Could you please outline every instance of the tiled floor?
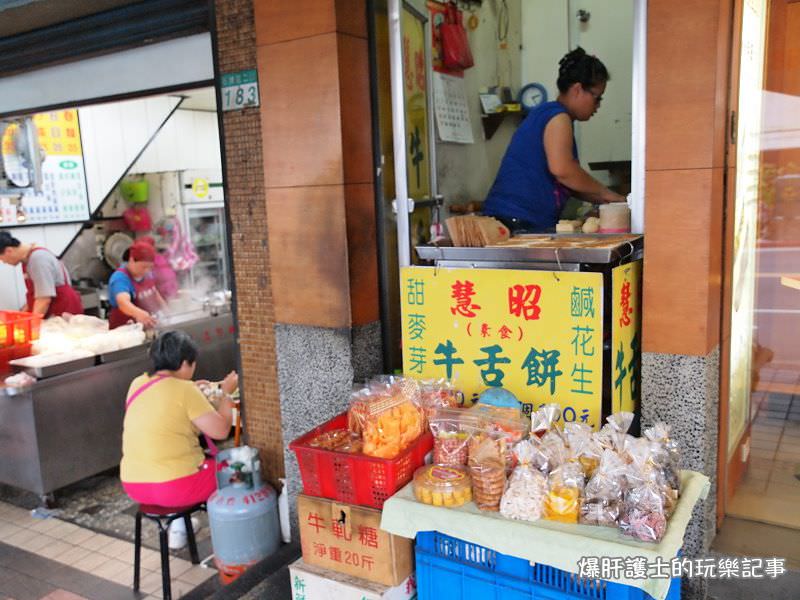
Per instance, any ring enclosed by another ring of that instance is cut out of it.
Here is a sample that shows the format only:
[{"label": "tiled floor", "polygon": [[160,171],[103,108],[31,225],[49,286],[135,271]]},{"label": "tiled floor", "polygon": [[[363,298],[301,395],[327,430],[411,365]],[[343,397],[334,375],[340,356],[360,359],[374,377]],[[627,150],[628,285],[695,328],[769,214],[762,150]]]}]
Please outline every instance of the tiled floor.
[{"label": "tiled floor", "polygon": [[800,470],[800,373],[796,370],[762,368],[756,393],[752,394],[751,409],[753,421],[750,463],[747,473],[728,507],[728,514],[732,516],[800,529],[800,480],[795,476]]},{"label": "tiled floor", "polygon": [[[11,561],[12,565],[0,563],[0,597],[9,597],[18,600],[33,600],[62,598],[66,600],[72,596],[48,594],[67,592],[92,600],[110,600],[114,598],[161,598],[160,556],[158,552],[147,548],[142,549],[141,595],[134,595],[131,588],[133,575],[133,544],[55,518],[39,519],[32,517],[30,511],[0,501],[0,562],[5,548],[6,562]],[[183,559],[172,557],[170,563],[173,597],[178,598],[196,587],[215,574],[215,570],[194,565]]]}]

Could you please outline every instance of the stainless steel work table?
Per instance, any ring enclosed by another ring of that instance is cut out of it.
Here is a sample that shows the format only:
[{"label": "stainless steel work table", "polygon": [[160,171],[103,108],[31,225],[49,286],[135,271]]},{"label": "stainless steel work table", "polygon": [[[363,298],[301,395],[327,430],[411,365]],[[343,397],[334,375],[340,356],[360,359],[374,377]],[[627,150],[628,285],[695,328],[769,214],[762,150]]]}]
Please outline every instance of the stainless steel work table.
[{"label": "stainless steel work table", "polygon": [[[0,387],[0,482],[38,494],[45,500],[57,489],[117,466],[121,457],[121,439],[125,397],[131,381],[150,367],[146,345],[135,351],[122,353],[122,359],[41,380],[26,388]],[[232,315],[227,313],[217,316],[209,316],[173,324],[173,328],[183,330],[193,336],[201,347],[197,378],[217,380],[236,367],[237,348]]]}]

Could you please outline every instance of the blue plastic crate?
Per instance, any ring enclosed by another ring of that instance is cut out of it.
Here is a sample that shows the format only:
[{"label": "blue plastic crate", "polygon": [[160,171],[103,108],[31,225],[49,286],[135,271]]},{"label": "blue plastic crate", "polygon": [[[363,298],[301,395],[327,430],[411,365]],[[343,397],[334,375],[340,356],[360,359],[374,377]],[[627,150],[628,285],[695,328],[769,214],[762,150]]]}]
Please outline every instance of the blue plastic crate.
[{"label": "blue plastic crate", "polygon": [[[419,600],[651,600],[652,597],[639,588],[609,581],[581,579],[575,574],[541,564],[532,565],[526,560],[503,554],[496,551],[433,531],[418,533],[416,543],[416,580]],[[667,600],[680,600],[680,578],[673,578]]]}]

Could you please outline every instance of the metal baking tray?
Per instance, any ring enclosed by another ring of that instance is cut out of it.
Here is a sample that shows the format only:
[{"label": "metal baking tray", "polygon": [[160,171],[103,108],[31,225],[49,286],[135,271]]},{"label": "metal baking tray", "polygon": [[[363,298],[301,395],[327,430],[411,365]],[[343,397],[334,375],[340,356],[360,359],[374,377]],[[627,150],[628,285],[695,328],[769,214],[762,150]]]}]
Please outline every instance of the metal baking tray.
[{"label": "metal baking tray", "polygon": [[[416,249],[420,259],[438,261],[466,261],[472,263],[497,262],[539,262],[559,264],[570,263],[606,264],[625,259],[634,254],[643,247],[643,236],[632,235],[624,241],[599,247],[564,247],[561,241],[568,237],[575,237],[575,234],[530,234],[519,237],[528,238],[537,238],[552,241],[552,245],[539,245],[534,247],[516,246],[498,246],[478,248],[443,246],[417,246]],[[602,234],[586,234],[585,238],[602,239]]]},{"label": "metal baking tray", "polygon": [[100,354],[97,358],[98,360],[98,364],[104,364],[117,361],[124,360],[129,358],[146,356],[148,348],[148,344],[138,344],[140,345],[133,346],[119,350]]},{"label": "metal baking tray", "polygon": [[95,366],[95,356],[90,356],[44,366],[27,366],[25,358],[9,361],[9,364],[14,368],[15,372],[23,371],[38,379],[44,379],[88,368]]}]

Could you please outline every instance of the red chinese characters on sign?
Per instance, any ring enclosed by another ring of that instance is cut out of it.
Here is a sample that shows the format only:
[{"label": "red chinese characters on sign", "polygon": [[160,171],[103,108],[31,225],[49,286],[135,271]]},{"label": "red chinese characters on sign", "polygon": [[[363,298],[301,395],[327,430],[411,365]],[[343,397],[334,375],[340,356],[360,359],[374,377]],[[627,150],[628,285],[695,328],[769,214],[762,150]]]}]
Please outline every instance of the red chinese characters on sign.
[{"label": "red chinese characters on sign", "polygon": [[473,282],[467,280],[463,282],[457,280],[451,287],[452,292],[451,296],[455,301],[455,305],[450,308],[452,314],[472,318],[476,316],[476,310],[480,310],[481,306],[473,303],[473,297],[476,293]]},{"label": "red chinese characters on sign", "polygon": [[331,524],[331,530],[334,536],[345,541],[352,541],[352,533],[347,531],[343,523],[333,520]]},{"label": "red chinese characters on sign", "polygon": [[542,290],[540,286],[534,284],[524,285],[518,284],[508,288],[508,302],[509,314],[518,317],[523,317],[526,321],[539,319],[541,311],[539,304],[541,297]]},{"label": "red chinese characters on sign", "polygon": [[319,533],[319,529],[326,529],[324,524],[325,522],[324,518],[317,514],[312,512],[308,514],[307,521],[310,526],[311,527],[315,528],[316,533]]},{"label": "red chinese characters on sign", "polygon": [[315,542],[313,546],[314,550],[314,555],[323,558],[327,557],[327,546],[323,543],[317,543]]},{"label": "red chinese characters on sign", "polygon": [[629,281],[625,281],[622,285],[620,303],[620,314],[619,323],[621,327],[628,327],[631,323],[631,314],[633,313],[633,309],[630,305],[631,294]]},{"label": "red chinese characters on sign", "polygon": [[337,547],[331,546],[329,549],[329,555],[331,560],[335,562],[342,562],[342,550]]},{"label": "red chinese characters on sign", "polygon": [[376,529],[372,527],[359,526],[359,540],[361,545],[373,548],[378,548],[378,533]]},{"label": "red chinese characters on sign", "polygon": [[414,81],[413,77],[410,53],[410,40],[408,36],[403,36],[403,77],[405,82],[405,86],[408,92],[413,92]]},{"label": "red chinese characters on sign", "polygon": [[425,90],[426,84],[425,58],[422,50],[416,50],[414,55],[415,71],[415,77],[416,85],[418,90]]}]

